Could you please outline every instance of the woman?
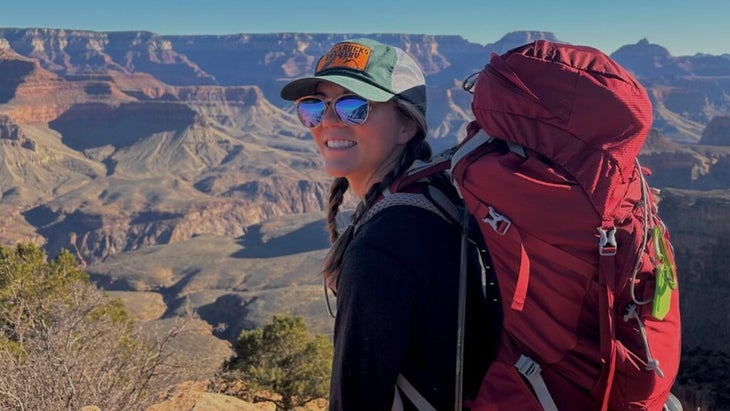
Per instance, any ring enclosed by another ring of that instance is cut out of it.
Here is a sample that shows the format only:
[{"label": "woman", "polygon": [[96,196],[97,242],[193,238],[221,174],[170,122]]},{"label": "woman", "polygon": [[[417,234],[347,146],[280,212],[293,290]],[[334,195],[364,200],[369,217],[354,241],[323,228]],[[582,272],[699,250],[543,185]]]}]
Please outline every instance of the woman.
[{"label": "woman", "polygon": [[[336,43],[317,63],[315,75],[290,82],[281,91],[282,98],[296,102],[299,119],[309,128],[323,160],[326,173],[335,178],[331,188],[327,220],[333,245],[324,263],[325,282],[337,294],[337,311],[334,334],[335,351],[330,394],[330,410],[390,410],[402,401],[404,409],[415,409],[412,403],[424,400],[437,410],[453,410],[462,395],[456,393],[457,323],[458,289],[461,233],[457,224],[449,223],[429,206],[424,204],[384,206],[382,192],[416,160],[428,160],[432,154],[426,139],[426,90],[424,76],[416,63],[402,50],[366,38]],[[465,399],[476,393],[492,352],[495,337],[489,333],[490,322],[481,282],[481,269],[469,271],[468,285],[463,394]],[[335,220],[348,188],[360,200],[349,227],[340,235]],[[427,185],[435,186],[458,201],[450,183],[441,175],[428,182],[418,182],[411,191],[418,193]]]}]

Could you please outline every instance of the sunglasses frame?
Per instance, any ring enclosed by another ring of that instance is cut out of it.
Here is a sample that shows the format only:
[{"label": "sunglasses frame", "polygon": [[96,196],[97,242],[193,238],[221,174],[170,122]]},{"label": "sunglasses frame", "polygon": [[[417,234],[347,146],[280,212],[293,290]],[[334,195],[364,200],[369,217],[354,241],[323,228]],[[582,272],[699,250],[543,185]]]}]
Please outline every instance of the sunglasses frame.
[{"label": "sunglasses frame", "polygon": [[[332,99],[326,99],[320,96],[314,95],[309,95],[298,98],[295,102],[295,107],[299,121],[307,128],[315,128],[320,125],[325,115],[328,108],[333,107],[336,116],[340,122],[349,127],[355,127],[363,124],[368,120],[372,107],[372,102],[356,94],[348,93],[349,94],[344,94]],[[354,98],[364,101],[367,105],[367,110],[365,116],[361,122],[357,123],[353,123],[342,118],[337,110],[336,106],[339,101],[345,98]],[[318,100],[325,104],[320,119],[314,126],[309,127],[302,118],[299,108],[301,102],[309,99]]]}]

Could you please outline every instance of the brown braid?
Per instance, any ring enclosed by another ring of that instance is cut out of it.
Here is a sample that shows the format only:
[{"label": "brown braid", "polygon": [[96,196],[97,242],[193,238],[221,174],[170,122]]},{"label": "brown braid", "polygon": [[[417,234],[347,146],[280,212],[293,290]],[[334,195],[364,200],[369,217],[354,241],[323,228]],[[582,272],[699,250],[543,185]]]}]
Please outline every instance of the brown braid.
[{"label": "brown braid", "polygon": [[400,100],[396,100],[399,111],[407,118],[418,122],[418,131],[407,144],[404,150],[398,167],[387,174],[382,181],[373,185],[368,191],[364,198],[358,205],[352,216],[351,222],[341,235],[337,230],[335,220],[346,191],[349,187],[347,180],[341,177],[335,179],[330,189],[330,198],[327,209],[327,225],[333,245],[324,260],[322,272],[327,285],[331,290],[336,290],[337,278],[345,251],[353,237],[355,227],[360,220],[374,204],[384,188],[387,187],[406,171],[415,160],[428,160],[432,153],[430,146],[425,140],[427,131],[424,119],[417,112],[415,108]]},{"label": "brown braid", "polygon": [[329,201],[327,207],[327,216],[326,220],[327,224],[327,228],[330,234],[330,242],[333,243],[340,237],[337,228],[336,218],[339,212],[339,208],[344,200],[344,196],[349,187],[349,183],[347,179],[343,177],[337,177],[331,185]]}]

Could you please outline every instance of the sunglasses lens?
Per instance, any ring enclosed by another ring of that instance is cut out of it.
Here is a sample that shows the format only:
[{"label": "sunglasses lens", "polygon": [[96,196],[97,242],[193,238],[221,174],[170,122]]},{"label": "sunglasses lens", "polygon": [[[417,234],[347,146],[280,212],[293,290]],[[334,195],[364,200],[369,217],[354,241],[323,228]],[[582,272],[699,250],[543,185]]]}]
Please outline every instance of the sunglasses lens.
[{"label": "sunglasses lens", "polygon": [[[369,113],[369,104],[367,100],[355,95],[346,95],[335,100],[333,104],[338,117],[346,126],[354,126],[362,124],[366,121]],[[317,97],[307,97],[297,102],[297,113],[301,122],[305,127],[312,128],[317,127],[322,120],[328,103]]]},{"label": "sunglasses lens", "polygon": [[303,125],[308,128],[316,127],[322,120],[326,105],[324,101],[316,98],[305,98],[307,99],[300,100],[297,105],[297,113],[300,120]]},{"label": "sunglasses lens", "polygon": [[368,101],[358,96],[345,96],[335,101],[335,109],[338,116],[345,125],[352,126],[359,125],[365,122],[369,113],[369,108]]}]

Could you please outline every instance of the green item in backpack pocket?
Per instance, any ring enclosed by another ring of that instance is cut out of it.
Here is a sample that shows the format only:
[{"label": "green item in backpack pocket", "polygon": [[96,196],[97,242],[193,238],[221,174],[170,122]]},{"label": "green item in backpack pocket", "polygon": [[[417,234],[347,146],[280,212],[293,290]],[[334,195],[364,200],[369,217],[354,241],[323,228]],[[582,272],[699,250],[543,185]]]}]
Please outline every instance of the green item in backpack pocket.
[{"label": "green item in backpack pocket", "polygon": [[652,233],[652,237],[657,263],[655,270],[655,277],[656,283],[652,311],[652,316],[658,320],[663,320],[669,311],[671,303],[672,292],[677,286],[675,275],[675,269],[671,262],[669,256],[666,242],[661,227],[655,226]]}]

